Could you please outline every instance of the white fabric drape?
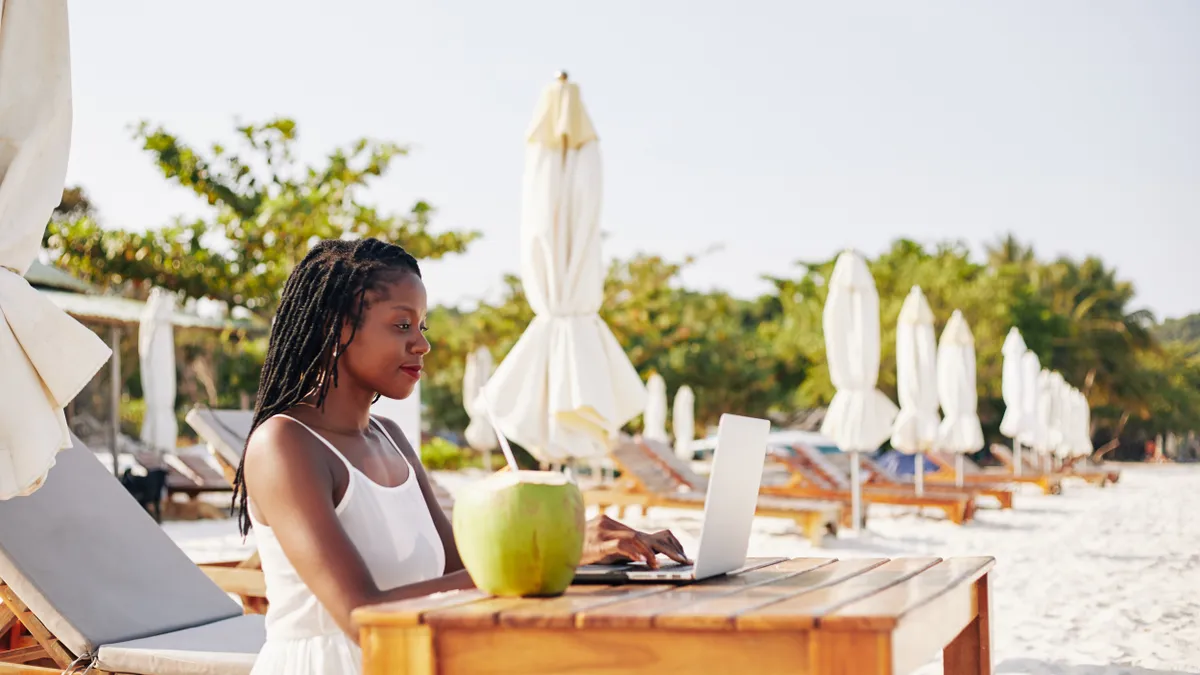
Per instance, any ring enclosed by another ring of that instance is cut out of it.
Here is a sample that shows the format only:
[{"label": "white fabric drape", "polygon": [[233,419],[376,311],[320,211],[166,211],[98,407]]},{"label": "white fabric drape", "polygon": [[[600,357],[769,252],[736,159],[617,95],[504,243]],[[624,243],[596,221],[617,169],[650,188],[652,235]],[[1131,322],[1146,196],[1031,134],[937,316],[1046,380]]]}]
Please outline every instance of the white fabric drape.
[{"label": "white fabric drape", "polygon": [[1091,437],[1090,406],[1085,394],[1076,390],[1076,427],[1079,435],[1076,450],[1077,456],[1090,456],[1095,450]]},{"label": "white fabric drape", "polygon": [[695,436],[694,408],[695,404],[694,392],[689,385],[682,385],[676,392],[673,400],[672,419],[672,426],[675,439],[675,454],[682,459],[688,460],[692,458],[691,444]]},{"label": "white fabric drape", "polygon": [[61,197],[68,159],[72,121],[71,74],[66,0],[4,0],[0,17],[0,303],[0,500],[35,492],[53,465],[58,451],[72,446],[63,410],[112,354],[96,335],[63,312],[22,278],[38,255],[48,219]]},{"label": "white fabric drape", "polygon": [[1041,369],[1039,359],[1033,351],[1028,350],[1022,355],[1021,362],[1022,373],[1021,378],[1022,392],[1021,403],[1023,424],[1021,433],[1017,438],[1022,444],[1033,449],[1038,452],[1044,452],[1046,443],[1044,423],[1041,418],[1041,412],[1039,376]]},{"label": "white fabric drape", "polygon": [[830,278],[828,295],[823,310],[823,329],[829,374],[836,391],[821,425],[821,433],[833,439],[842,451],[875,451],[891,434],[891,427],[898,413],[896,405],[876,388],[880,358],[880,324],[878,295],[874,280],[864,259],[856,251],[847,251],[839,255]]},{"label": "white fabric drape", "polygon": [[177,386],[173,321],[177,296],[159,288],[153,288],[143,313],[139,327],[139,359],[145,409],[141,435],[142,442],[158,451],[173,451],[177,445],[178,425],[175,413],[175,403]]},{"label": "white fabric drape", "polygon": [[977,412],[976,359],[973,336],[965,319],[959,310],[955,310],[943,331],[938,349],[938,382],[939,398],[943,412],[943,419],[939,429],[937,445],[939,449],[956,453],[974,452],[983,448],[984,442],[981,425]]},{"label": "white fabric drape", "polygon": [[493,373],[493,361],[489,350],[483,346],[467,355],[464,368],[463,395],[464,406],[470,421],[463,435],[471,448],[481,452],[489,452],[498,448],[498,440],[486,416],[486,411],[479,406],[479,393]]},{"label": "white fabric drape", "polygon": [[1053,402],[1049,430],[1049,436],[1052,444],[1051,450],[1059,458],[1070,457],[1072,440],[1069,416],[1069,387],[1060,373],[1055,371],[1050,374],[1050,389]]},{"label": "white fabric drape", "polygon": [[905,299],[898,317],[896,345],[897,390],[900,407],[892,429],[891,447],[908,454],[932,450],[938,430],[937,350],[933,314],[921,289],[915,285]]},{"label": "white fabric drape", "polygon": [[1024,415],[1023,398],[1025,393],[1023,377],[1024,370],[1022,364],[1027,347],[1017,327],[1011,327],[1002,348],[1003,361],[1002,368],[1002,396],[1005,406],[1005,412],[1000,424],[1000,432],[1007,437],[1018,440],[1026,423]]},{"label": "white fabric drape", "polygon": [[524,292],[536,316],[484,387],[501,431],[541,460],[554,463],[572,457],[589,459],[606,456],[609,441],[621,426],[644,410],[647,390],[624,351],[598,313],[603,299],[604,268],[600,250],[601,162],[598,141],[575,84],[559,80],[544,92],[528,137],[522,206],[521,242],[521,276]]},{"label": "white fabric drape", "polygon": [[1057,442],[1052,436],[1052,429],[1056,406],[1050,371],[1043,369],[1038,372],[1037,380],[1038,396],[1038,415],[1040,431],[1038,439],[1039,444],[1034,446],[1039,452],[1047,455],[1052,454]]},{"label": "white fabric drape", "polygon": [[647,380],[647,400],[643,416],[643,435],[646,439],[669,443],[670,439],[666,431],[667,405],[667,394],[665,380],[657,373],[653,373]]}]

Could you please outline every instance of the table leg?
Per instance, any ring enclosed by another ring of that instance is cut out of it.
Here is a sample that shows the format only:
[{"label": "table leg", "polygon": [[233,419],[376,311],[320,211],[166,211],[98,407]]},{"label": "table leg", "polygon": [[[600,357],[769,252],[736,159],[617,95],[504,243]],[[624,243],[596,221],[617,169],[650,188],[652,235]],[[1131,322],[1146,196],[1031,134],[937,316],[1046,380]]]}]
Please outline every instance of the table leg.
[{"label": "table leg", "polygon": [[990,608],[990,598],[989,575],[985,574],[975,584],[977,615],[943,651],[944,671],[947,675],[992,675]]}]

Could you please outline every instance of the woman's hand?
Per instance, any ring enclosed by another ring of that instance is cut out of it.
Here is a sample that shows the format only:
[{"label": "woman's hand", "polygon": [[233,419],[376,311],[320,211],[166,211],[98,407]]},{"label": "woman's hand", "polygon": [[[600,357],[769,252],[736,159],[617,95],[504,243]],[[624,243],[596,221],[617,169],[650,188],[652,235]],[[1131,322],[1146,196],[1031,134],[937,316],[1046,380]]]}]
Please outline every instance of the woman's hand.
[{"label": "woman's hand", "polygon": [[604,515],[600,515],[586,524],[584,551],[581,564],[606,564],[642,560],[652,569],[657,569],[658,565],[656,557],[658,553],[664,554],[673,560],[682,564],[686,564],[691,562],[686,556],[682,546],[670,531],[664,530],[652,534],[640,532]]}]

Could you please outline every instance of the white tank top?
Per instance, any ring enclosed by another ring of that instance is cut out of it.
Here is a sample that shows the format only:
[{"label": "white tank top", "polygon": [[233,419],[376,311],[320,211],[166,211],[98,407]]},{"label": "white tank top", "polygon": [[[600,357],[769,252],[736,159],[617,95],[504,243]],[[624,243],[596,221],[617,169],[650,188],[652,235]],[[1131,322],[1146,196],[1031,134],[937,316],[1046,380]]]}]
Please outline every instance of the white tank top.
[{"label": "white tank top", "polygon": [[[409,466],[409,476],[399,487],[380,486],[356,468],[325,438],[294,418],[288,417],[305,427],[326,445],[346,466],[349,478],[345,492],[335,511],[343,527],[365,562],[377,587],[384,590],[439,577],[444,574],[445,552],[412,467],[383,425],[371,419]],[[285,554],[271,528],[258,522],[251,514],[269,605],[265,620],[267,640],[289,640],[345,634],[302,580]]]}]

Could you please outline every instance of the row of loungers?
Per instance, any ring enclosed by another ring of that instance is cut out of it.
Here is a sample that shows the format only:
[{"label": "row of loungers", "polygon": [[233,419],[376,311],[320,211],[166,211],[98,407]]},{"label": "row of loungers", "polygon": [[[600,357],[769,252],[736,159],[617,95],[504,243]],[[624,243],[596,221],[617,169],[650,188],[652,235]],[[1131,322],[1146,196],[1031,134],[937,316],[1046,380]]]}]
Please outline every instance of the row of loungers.
[{"label": "row of loungers", "polygon": [[[0,504],[0,673],[56,673],[75,665],[90,664],[96,674],[183,675],[231,675],[248,673],[264,638],[264,585],[256,557],[220,565],[194,565],[80,440],[60,455],[45,485],[32,495]],[[612,457],[622,475],[614,485],[584,491],[588,504],[624,510],[627,506],[702,509],[708,482],[663,444],[627,437],[613,450]],[[847,523],[849,485],[843,472],[814,449],[799,447],[773,455],[792,475],[785,486],[764,486],[758,505],[758,515],[792,519],[814,544]],[[955,489],[945,464],[934,458],[936,467],[927,478],[927,494],[917,500],[906,481],[865,460],[865,502],[939,507],[955,523],[968,520],[980,495],[998,499],[1002,508],[1012,507],[1011,475],[977,469],[967,471],[966,489]],[[204,437],[229,480],[238,462],[252,416],[248,411],[197,410],[188,414],[188,422]],[[439,500],[448,514],[454,506],[450,494],[439,487]],[[242,597],[241,606],[229,597],[231,593]]]}]

